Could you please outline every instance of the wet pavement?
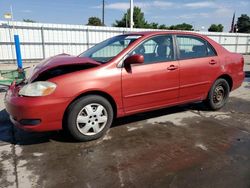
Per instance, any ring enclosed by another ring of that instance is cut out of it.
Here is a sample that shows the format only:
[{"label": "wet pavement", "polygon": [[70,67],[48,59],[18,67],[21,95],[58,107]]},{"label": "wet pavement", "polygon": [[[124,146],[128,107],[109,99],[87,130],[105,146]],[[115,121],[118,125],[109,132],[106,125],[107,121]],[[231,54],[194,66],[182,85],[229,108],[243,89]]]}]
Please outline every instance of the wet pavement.
[{"label": "wet pavement", "polygon": [[[250,188],[250,79],[246,79],[242,87],[231,93],[230,100],[224,108],[215,112],[207,110],[205,106],[198,103],[159,110],[118,119],[105,137],[95,141],[84,143],[77,143],[69,136],[63,132],[37,133],[28,133],[12,126],[2,104],[0,106],[0,187],[61,187],[84,187],[88,188],[105,187],[167,187],[174,188],[178,187],[193,188],[197,187],[202,188],[214,187],[219,188]],[[1,103],[4,93],[0,93]]]}]

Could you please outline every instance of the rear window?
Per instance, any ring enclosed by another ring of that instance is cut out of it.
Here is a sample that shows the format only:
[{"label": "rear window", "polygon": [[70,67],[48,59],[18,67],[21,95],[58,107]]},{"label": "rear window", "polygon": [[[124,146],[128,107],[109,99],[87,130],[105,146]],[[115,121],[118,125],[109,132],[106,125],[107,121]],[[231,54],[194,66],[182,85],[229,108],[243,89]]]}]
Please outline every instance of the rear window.
[{"label": "rear window", "polygon": [[179,55],[180,59],[185,59],[198,58],[210,56],[214,56],[216,55],[215,51],[211,45],[206,41],[200,38],[192,36],[177,36],[177,41],[179,49]]}]

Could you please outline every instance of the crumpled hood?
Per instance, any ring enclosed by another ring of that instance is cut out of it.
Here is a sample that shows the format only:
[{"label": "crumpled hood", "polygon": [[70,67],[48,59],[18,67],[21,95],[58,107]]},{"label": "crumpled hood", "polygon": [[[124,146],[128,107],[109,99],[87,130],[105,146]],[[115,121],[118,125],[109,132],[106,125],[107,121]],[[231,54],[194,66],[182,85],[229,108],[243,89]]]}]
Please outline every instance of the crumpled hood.
[{"label": "crumpled hood", "polygon": [[39,75],[49,70],[56,69],[54,68],[67,66],[74,65],[74,66],[81,65],[85,65],[89,67],[93,67],[98,66],[102,63],[99,63],[90,58],[85,57],[71,56],[67,54],[62,54],[55,56],[44,60],[35,67],[29,79],[30,82],[34,81]]}]

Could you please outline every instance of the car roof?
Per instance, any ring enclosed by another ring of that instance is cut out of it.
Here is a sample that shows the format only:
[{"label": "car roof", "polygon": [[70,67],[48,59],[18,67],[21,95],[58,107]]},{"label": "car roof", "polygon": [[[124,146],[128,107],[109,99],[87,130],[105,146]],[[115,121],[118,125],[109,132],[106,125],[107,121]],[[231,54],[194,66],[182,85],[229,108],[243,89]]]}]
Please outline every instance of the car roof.
[{"label": "car roof", "polygon": [[140,32],[132,32],[128,34],[131,35],[138,35],[149,36],[163,34],[174,34],[187,35],[200,36],[205,37],[205,36],[200,34],[193,31],[144,31]]},{"label": "car roof", "polygon": [[195,31],[191,31],[169,30],[161,30],[157,31],[150,31],[134,32],[128,33],[126,34],[133,35],[142,35],[144,37],[148,37],[156,35],[168,34],[179,35],[185,35],[196,36],[204,39],[210,43],[215,49],[217,53],[228,52],[228,51],[216,42],[207,36],[196,32]]}]

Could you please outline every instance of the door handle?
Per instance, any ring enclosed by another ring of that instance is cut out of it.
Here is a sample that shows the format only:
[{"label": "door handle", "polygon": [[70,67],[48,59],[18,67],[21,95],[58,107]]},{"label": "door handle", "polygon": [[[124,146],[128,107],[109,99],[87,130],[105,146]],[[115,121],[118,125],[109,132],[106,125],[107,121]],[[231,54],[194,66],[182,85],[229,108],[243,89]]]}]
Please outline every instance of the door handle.
[{"label": "door handle", "polygon": [[178,69],[178,66],[172,65],[171,65],[166,69],[169,70],[173,70]]},{"label": "door handle", "polygon": [[210,60],[209,64],[213,65],[217,63],[215,60]]}]

